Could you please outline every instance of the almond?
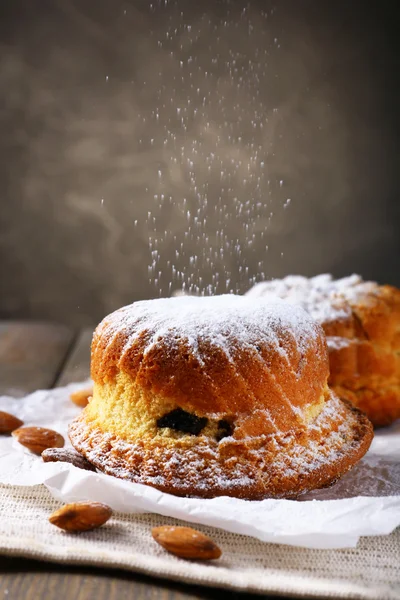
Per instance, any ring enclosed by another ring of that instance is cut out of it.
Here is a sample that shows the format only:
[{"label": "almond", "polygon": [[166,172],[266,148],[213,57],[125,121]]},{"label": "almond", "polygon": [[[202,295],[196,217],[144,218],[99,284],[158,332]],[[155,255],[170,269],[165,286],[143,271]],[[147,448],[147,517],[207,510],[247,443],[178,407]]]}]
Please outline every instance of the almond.
[{"label": "almond", "polygon": [[20,444],[27,448],[32,452],[39,455],[48,448],[57,447],[59,448],[64,446],[64,440],[63,436],[53,430],[40,427],[23,427],[13,431],[12,434]]},{"label": "almond", "polygon": [[83,408],[87,406],[89,400],[93,393],[93,389],[82,389],[84,390],[79,390],[70,394],[70,398],[72,402],[78,406]]},{"label": "almond", "polygon": [[15,416],[9,413],[0,410],[0,434],[6,434],[10,433],[23,425],[23,421],[22,421]]},{"label": "almond", "polygon": [[152,529],[152,535],[155,541],[163,547],[167,551],[179,557],[187,559],[201,559],[206,560],[219,558],[222,553],[219,547],[208,537],[202,533],[189,527],[161,526]]},{"label": "almond", "polygon": [[76,451],[71,449],[57,448],[51,448],[44,450],[41,454],[42,458],[44,462],[66,462],[71,464],[79,468],[86,470],[95,471],[95,467],[83,456]]},{"label": "almond", "polygon": [[98,528],[108,521],[112,514],[111,508],[104,504],[97,502],[79,502],[65,505],[53,513],[49,518],[50,523],[66,531],[73,532],[86,531]]}]

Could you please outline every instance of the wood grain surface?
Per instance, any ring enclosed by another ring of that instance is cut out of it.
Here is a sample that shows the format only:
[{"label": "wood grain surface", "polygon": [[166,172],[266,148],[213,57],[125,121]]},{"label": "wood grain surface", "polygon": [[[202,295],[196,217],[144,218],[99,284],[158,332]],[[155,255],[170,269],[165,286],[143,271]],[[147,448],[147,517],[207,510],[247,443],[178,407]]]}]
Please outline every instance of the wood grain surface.
[{"label": "wood grain surface", "polygon": [[[17,557],[13,558],[0,556],[0,600],[172,600],[213,599],[224,600],[233,599],[248,600],[259,596],[242,593],[183,584],[110,569],[100,569],[54,564]],[[52,324],[29,322],[0,322],[0,393],[7,393],[20,396],[36,389],[65,385],[73,381],[82,381],[89,376],[91,329],[84,329],[76,335],[66,327]]]},{"label": "wood grain surface", "polygon": [[38,389],[52,388],[75,337],[74,331],[62,325],[39,322],[2,321],[0,325],[0,394],[9,395],[19,397]]},{"label": "wood grain surface", "polygon": [[[139,600],[190,600],[199,599],[222,600],[247,600],[260,598],[259,596],[232,591],[180,584],[159,579],[108,569],[93,569],[81,567],[47,564],[24,559],[8,558],[2,557],[0,567],[0,600]],[[267,596],[271,600],[275,597]]]},{"label": "wood grain surface", "polygon": [[73,382],[78,382],[86,380],[90,374],[90,349],[93,333],[93,328],[85,328],[77,336],[73,347],[56,382],[55,387],[61,387]]}]

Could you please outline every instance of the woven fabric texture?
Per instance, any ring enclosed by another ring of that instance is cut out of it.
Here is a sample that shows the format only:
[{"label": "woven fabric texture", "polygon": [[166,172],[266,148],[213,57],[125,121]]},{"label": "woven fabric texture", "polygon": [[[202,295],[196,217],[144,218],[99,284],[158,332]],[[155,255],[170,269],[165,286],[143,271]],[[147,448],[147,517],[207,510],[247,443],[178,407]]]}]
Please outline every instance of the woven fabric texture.
[{"label": "woven fabric texture", "polygon": [[224,556],[218,561],[206,563],[186,561],[168,554],[151,539],[151,528],[163,524],[185,524],[172,519],[151,514],[141,515],[116,515],[102,528],[81,534],[66,534],[48,523],[48,516],[61,505],[54,500],[44,486],[26,487],[15,487],[0,485],[0,554],[20,556],[57,562],[119,568],[191,583],[263,593],[269,593],[312,598],[343,598],[385,600],[400,599],[400,528],[389,536],[363,538],[355,549],[337,550],[312,550],[264,543],[251,538],[197,525],[196,528],[210,535],[221,547]]}]

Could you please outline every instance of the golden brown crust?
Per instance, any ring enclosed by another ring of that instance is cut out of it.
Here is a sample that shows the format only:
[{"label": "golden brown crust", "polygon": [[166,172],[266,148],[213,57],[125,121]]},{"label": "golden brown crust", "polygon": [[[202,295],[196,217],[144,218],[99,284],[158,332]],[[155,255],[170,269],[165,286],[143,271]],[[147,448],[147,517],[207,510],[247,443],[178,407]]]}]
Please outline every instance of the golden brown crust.
[{"label": "golden brown crust", "polygon": [[340,400],[332,393],[323,410],[306,430],[272,434],[237,440],[231,437],[218,442],[202,436],[197,439],[194,447],[188,448],[184,439],[176,441],[173,446],[157,441],[144,441],[128,442],[115,435],[103,431],[85,416],[85,411],[71,424],[69,434],[74,447],[99,469],[110,475],[134,482],[149,485],[165,492],[180,496],[194,496],[208,498],[224,495],[256,500],[267,498],[292,498],[311,490],[329,485],[350,469],[367,451],[373,437],[372,426],[366,417],[349,403]]},{"label": "golden brown crust", "polygon": [[[390,286],[381,286],[375,285],[364,292],[360,290],[356,298],[348,299],[351,310],[351,335],[345,336],[347,342],[338,347],[328,336],[328,343],[330,363],[330,376],[329,383],[339,396],[350,400],[368,415],[375,426],[388,425],[400,417],[400,290]],[[341,323],[331,323],[327,325],[321,324],[329,337],[342,335]]]},{"label": "golden brown crust", "polygon": [[[250,499],[294,497],[303,492],[329,485],[354,465],[366,452],[372,439],[372,426],[364,415],[336,397],[328,388],[328,355],[323,331],[304,310],[280,302],[276,303],[233,296],[208,298],[178,298],[138,303],[110,315],[95,330],[92,347],[93,397],[82,413],[70,426],[70,439],[75,448],[100,470],[123,479],[153,486],[163,491],[182,496],[210,497],[225,495]],[[194,431],[171,419],[176,412],[200,427]]]},{"label": "golden brown crust", "polygon": [[350,400],[366,413],[375,426],[388,425],[400,417],[400,289],[387,285],[380,286],[373,282],[363,282],[361,278],[353,277],[335,281],[327,276],[319,276],[311,279],[289,277],[276,283],[260,284],[259,293],[256,286],[248,295],[255,295],[267,296],[274,293],[291,302],[299,302],[322,326],[327,337],[330,367],[329,384],[340,397]]},{"label": "golden brown crust", "polygon": [[[105,318],[95,331],[92,344],[91,373],[94,382],[101,385],[115,380],[119,372],[126,373],[146,393],[157,394],[167,399],[172,399],[176,405],[201,416],[212,413],[221,416],[243,414],[247,415],[247,424],[243,423],[243,435],[255,435],[261,429],[288,431],[294,424],[302,421],[301,410],[318,403],[326,383],[328,368],[326,344],[322,329],[300,309],[289,309],[282,303],[276,308],[263,300],[258,305],[242,297],[230,296],[198,299],[176,298],[165,301],[173,303],[175,313],[160,325],[161,317],[154,318],[155,301],[134,304],[119,310]],[[180,312],[194,301],[194,315],[200,323],[200,333],[185,334],[185,327],[177,320]],[[220,302],[233,303],[233,316],[226,327],[215,318],[213,307],[218,311]],[[267,409],[270,416],[265,413],[262,425],[253,413]],[[248,311],[242,331],[236,320],[240,320],[242,310]],[[210,314],[205,314],[202,302],[197,309],[198,300],[206,301],[205,306],[211,305]],[[237,339],[243,333],[246,342]],[[210,320],[216,329],[210,328]]]}]

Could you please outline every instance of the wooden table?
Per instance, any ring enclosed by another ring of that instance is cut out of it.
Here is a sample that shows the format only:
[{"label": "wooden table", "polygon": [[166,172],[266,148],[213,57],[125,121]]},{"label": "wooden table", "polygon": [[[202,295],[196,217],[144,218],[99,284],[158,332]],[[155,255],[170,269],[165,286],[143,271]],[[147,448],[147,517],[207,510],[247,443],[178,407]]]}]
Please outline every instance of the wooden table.
[{"label": "wooden table", "polygon": [[[250,600],[259,596],[175,583],[111,569],[94,569],[49,563],[19,558],[0,557],[0,600],[95,600],[156,599],[184,600],[197,598]],[[92,329],[74,331],[64,326],[49,323],[0,321],[0,394],[23,396],[35,390],[62,386],[74,381],[82,381],[89,377],[89,352]]]}]

